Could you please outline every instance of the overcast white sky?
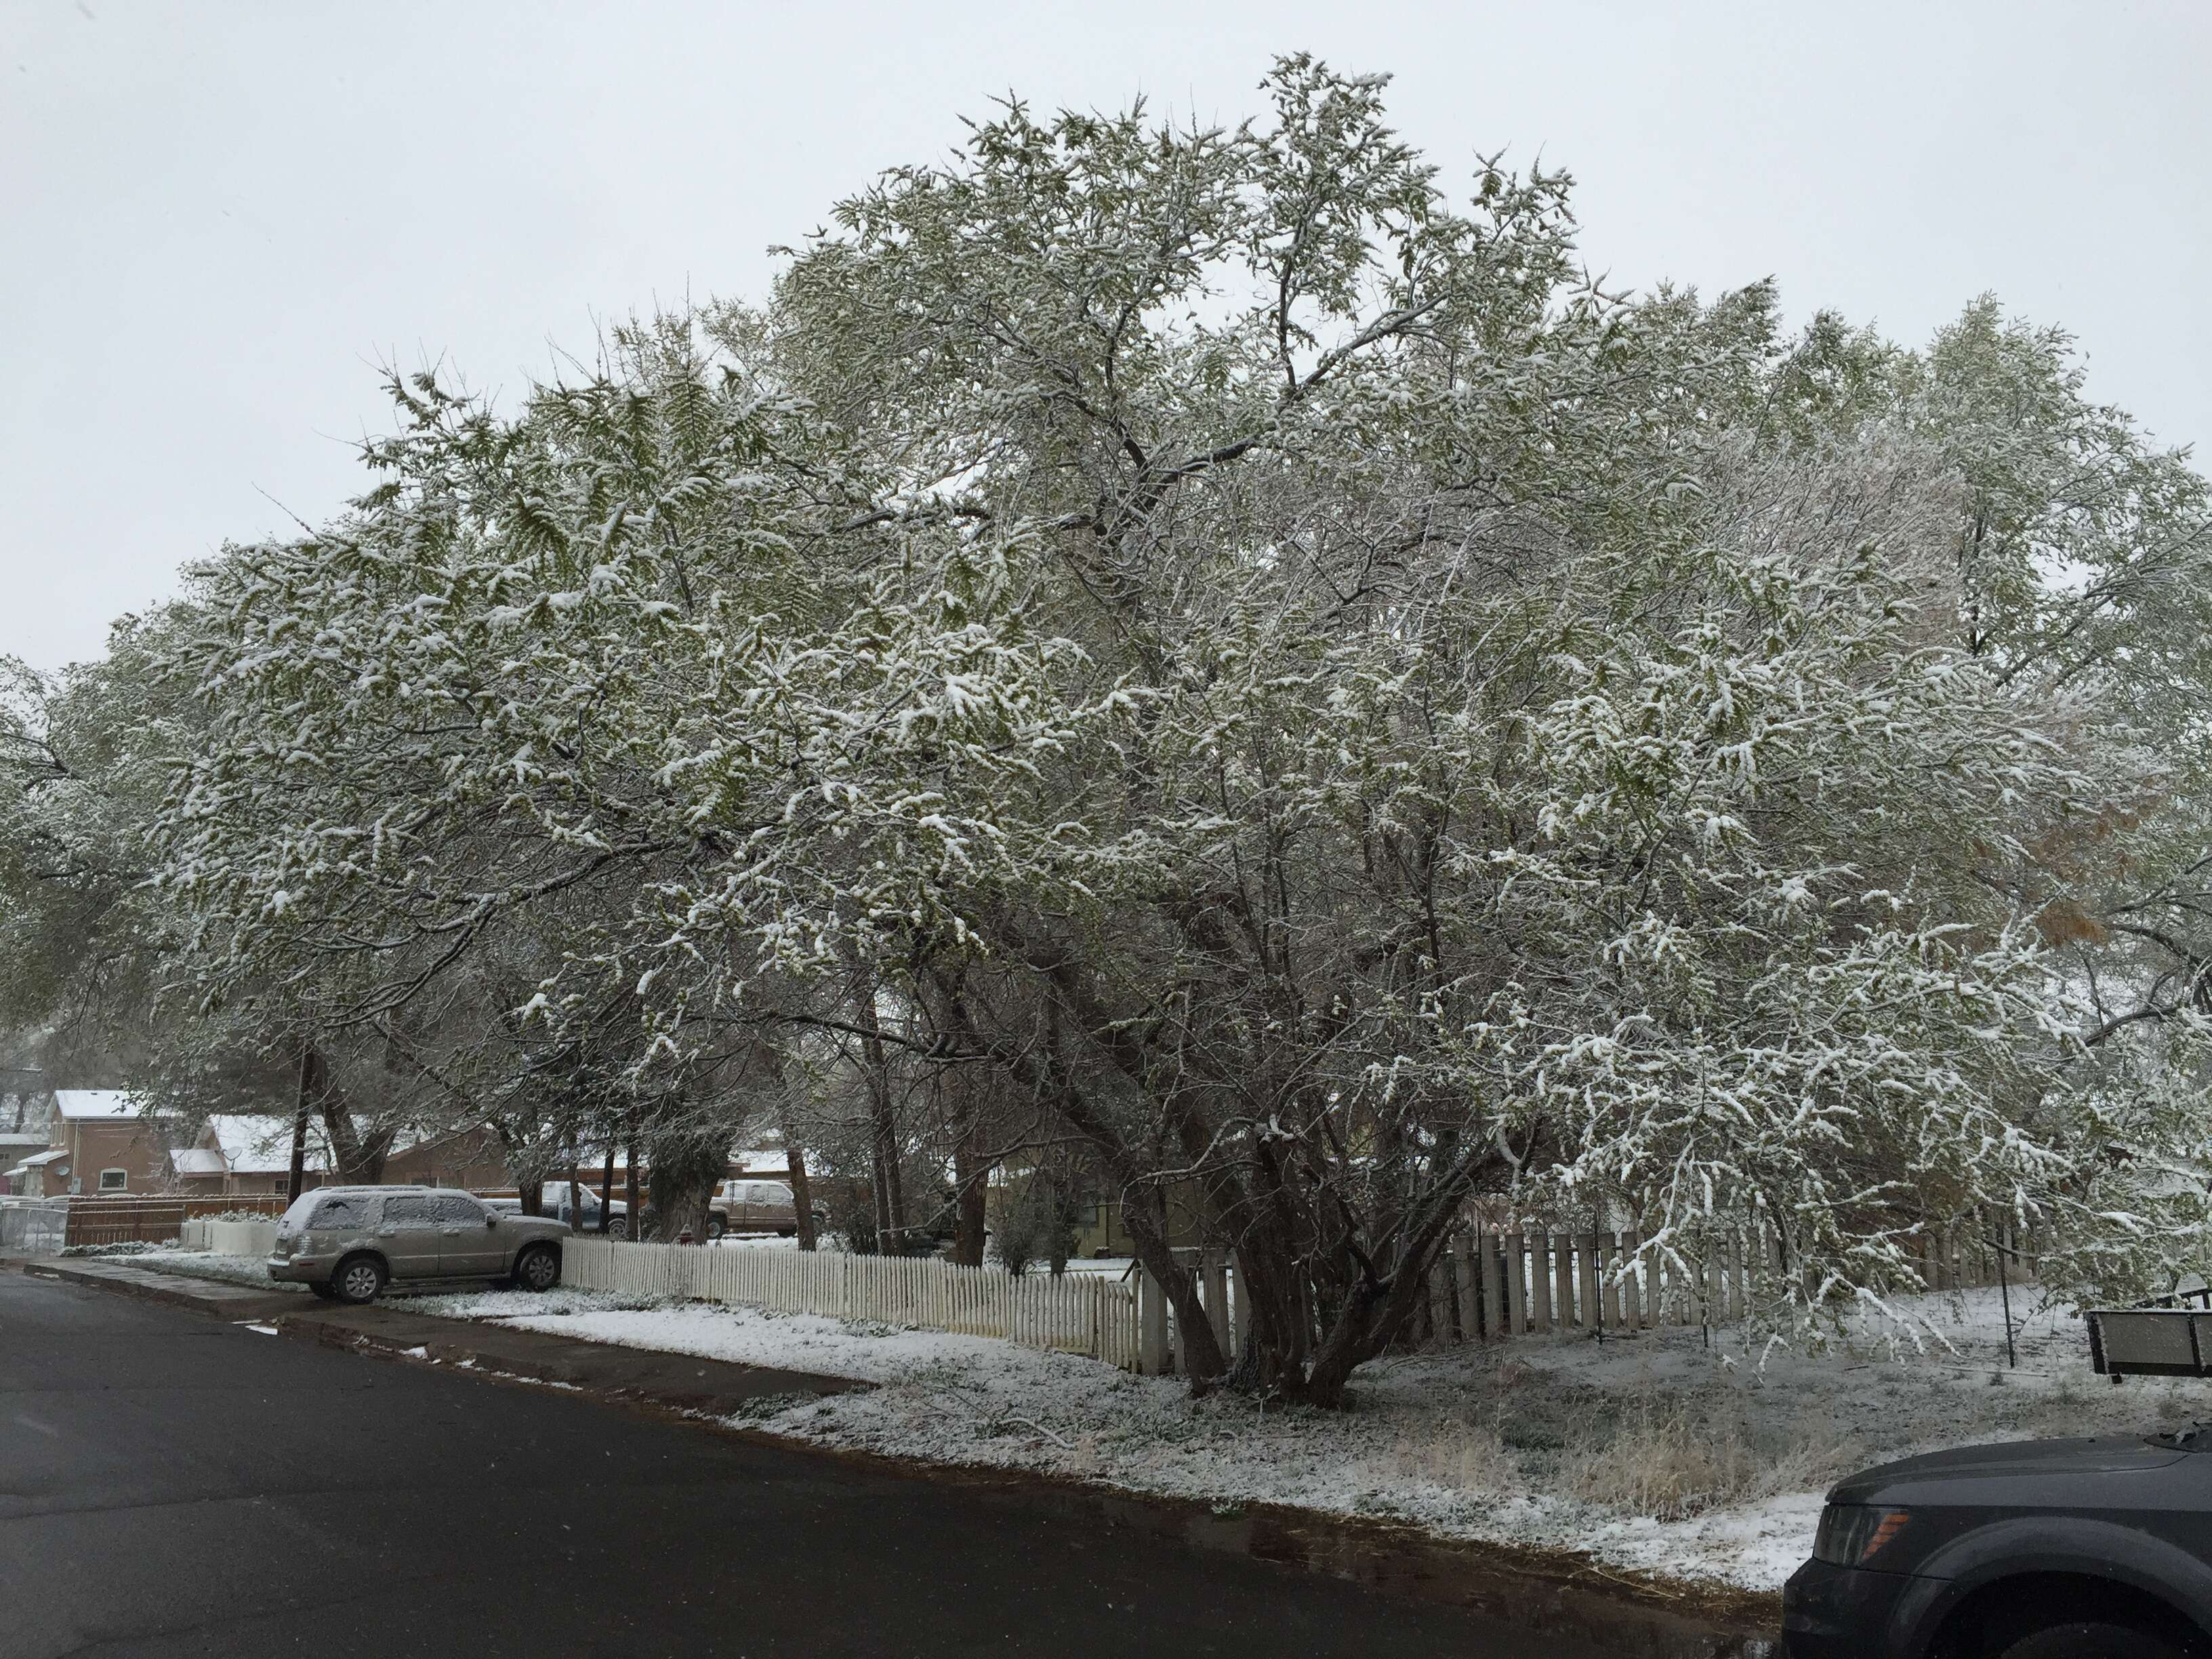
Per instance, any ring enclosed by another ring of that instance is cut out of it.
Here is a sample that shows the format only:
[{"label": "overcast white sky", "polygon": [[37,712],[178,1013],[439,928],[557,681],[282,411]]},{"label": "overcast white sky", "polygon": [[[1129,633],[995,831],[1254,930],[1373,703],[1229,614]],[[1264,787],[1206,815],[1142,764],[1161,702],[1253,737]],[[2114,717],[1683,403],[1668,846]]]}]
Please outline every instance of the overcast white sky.
[{"label": "overcast white sky", "polygon": [[1498,145],[1572,169],[1590,261],[1636,287],[1668,276],[1709,289],[1774,274],[1795,316],[1829,305],[1916,343],[1984,289],[2027,315],[2072,327],[2090,355],[2093,388],[2176,443],[2211,438],[2212,3],[1619,4],[1155,3],[789,4],[445,1],[439,4],[0,0],[0,648],[47,667],[99,653],[109,619],[170,590],[176,565],[220,544],[322,518],[359,483],[349,443],[383,419],[374,365],[444,356],[480,386],[514,388],[549,365],[551,342],[588,344],[597,319],[684,293],[759,293],[772,270],[766,246],[799,237],[878,167],[940,155],[991,95],[1013,87],[1042,106],[1116,106],[1142,90],[1159,106],[1229,122],[1259,109],[1256,84],[1272,54],[1306,48],[1348,70],[1394,71],[1397,124],[1455,176]]}]

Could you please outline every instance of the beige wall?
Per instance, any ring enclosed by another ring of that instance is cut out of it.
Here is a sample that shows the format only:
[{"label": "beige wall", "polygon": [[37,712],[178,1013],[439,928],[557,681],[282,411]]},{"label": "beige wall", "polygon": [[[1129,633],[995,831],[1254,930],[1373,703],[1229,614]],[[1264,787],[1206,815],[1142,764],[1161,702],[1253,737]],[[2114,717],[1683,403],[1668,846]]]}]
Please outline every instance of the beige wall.
[{"label": "beige wall", "polygon": [[126,1173],[123,1192],[143,1194],[168,1191],[171,1182],[167,1142],[155,1125],[136,1119],[58,1121],[60,1143],[71,1155],[62,1162],[70,1170],[68,1176],[57,1176],[54,1164],[44,1169],[46,1196],[59,1195],[75,1189],[88,1196],[100,1194],[101,1170],[119,1168]]}]

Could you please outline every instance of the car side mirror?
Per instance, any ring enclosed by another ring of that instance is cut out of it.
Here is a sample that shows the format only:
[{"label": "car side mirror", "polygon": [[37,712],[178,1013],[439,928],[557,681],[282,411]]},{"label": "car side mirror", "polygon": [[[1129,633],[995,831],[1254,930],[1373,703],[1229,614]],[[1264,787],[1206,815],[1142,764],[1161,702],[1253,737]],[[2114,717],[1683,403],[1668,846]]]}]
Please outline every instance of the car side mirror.
[{"label": "car side mirror", "polygon": [[486,1223],[488,1229],[495,1228],[499,1224],[499,1216],[495,1212],[486,1215]]}]

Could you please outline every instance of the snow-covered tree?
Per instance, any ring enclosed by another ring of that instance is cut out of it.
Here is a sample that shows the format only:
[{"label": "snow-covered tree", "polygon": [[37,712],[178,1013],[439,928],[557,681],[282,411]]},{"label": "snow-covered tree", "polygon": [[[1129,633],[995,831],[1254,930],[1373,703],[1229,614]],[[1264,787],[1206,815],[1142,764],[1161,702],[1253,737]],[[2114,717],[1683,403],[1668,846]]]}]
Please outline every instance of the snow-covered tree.
[{"label": "snow-covered tree", "polygon": [[[2111,1039],[2080,952],[2081,872],[2168,786],[2202,627],[2147,638],[2201,565],[2201,484],[2081,398],[2062,340],[2013,329],[1984,307],[1918,355],[1823,319],[1787,341],[1771,294],[1608,295],[1580,273],[1565,178],[1481,165],[1463,202],[1385,125],[1381,83],[1294,58],[1276,66],[1267,118],[1224,131],[1006,106],[945,163],[887,173],[793,256],[773,298],[617,331],[596,364],[502,415],[426,375],[395,386],[402,429],[368,448],[376,487],[315,536],[231,550],[199,568],[163,672],[202,720],[154,828],[156,890],[191,920],[192,971],[210,999],[305,999],[320,1030],[374,1031],[455,1091],[647,1117],[675,1152],[832,1051],[866,1095],[878,1170],[901,1155],[892,1079],[950,1077],[1000,1121],[1084,1147],[1178,1309],[1192,1376],[1324,1403],[1404,1328],[1436,1252],[1473,1197],[1637,1220],[1650,1257],[1698,1260],[1717,1231],[1760,1224],[1783,1241],[1766,1317],[1808,1319],[1908,1285],[1921,1232],[1990,1207],[2058,1228],[2082,1285],[2137,1285],[2202,1253],[2202,1191],[2177,1177],[2200,1138],[2189,1020]],[[1170,1194],[1239,1255],[1251,1336],[1223,1355],[1167,1243]]]}]

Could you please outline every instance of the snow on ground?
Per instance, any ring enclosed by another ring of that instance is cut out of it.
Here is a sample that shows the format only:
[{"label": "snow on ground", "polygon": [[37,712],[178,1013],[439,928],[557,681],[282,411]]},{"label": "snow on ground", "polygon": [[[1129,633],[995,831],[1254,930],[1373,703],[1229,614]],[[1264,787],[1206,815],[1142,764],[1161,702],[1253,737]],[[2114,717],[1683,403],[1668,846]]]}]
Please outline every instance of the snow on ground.
[{"label": "snow on ground", "polygon": [[[410,1311],[500,1321],[574,1337],[872,1382],[872,1393],[758,1402],[748,1425],[820,1443],[926,1460],[1018,1468],[1228,1504],[1261,1501],[1408,1522],[1449,1536],[1585,1550],[1619,1565],[1770,1589],[1804,1558],[1826,1486],[1863,1466],[1939,1447],[2051,1434],[2145,1431],[2208,1412],[2206,1382],[2139,1379],[2118,1389],[2089,1373],[2085,1327],[2075,1316],[2014,1296],[2016,1369],[2008,1368],[1996,1291],[1915,1298],[1898,1310],[1923,1322],[1921,1343],[1895,1347],[1867,1325],[1819,1353],[1747,1346],[1739,1330],[1669,1329],[1625,1337],[1547,1336],[1389,1358],[1363,1369],[1342,1413],[1261,1406],[1237,1398],[1191,1401],[1178,1381],[1139,1378],[1097,1363],[985,1339],[693,1303],[654,1304],[565,1288],[543,1296],[509,1291],[409,1297]],[[150,1250],[131,1265],[276,1289],[257,1260]],[[755,1240],[747,1248],[790,1248],[788,1240]]]},{"label": "snow on ground", "polygon": [[1227,1504],[1267,1502],[1412,1522],[1443,1535],[1583,1550],[1627,1567],[1771,1589],[1806,1557],[1824,1488],[1854,1468],[1936,1447],[2057,1433],[2143,1432],[2202,1410],[2204,1383],[2136,1382],[2118,1389],[2089,1373],[2084,1326],[2059,1310],[2029,1316],[2018,1334],[2019,1370],[2007,1370],[1996,1291],[1917,1298],[1908,1307],[1945,1340],[1898,1354],[1865,1332],[1821,1353],[1746,1352],[1739,1334],[1675,1329],[1626,1338],[1543,1337],[1397,1358],[1364,1369],[1346,1412],[1266,1407],[1233,1397],[1191,1401],[1181,1383],[983,1339],[696,1304],[648,1304],[563,1290],[544,1297],[507,1291],[413,1300],[412,1310],[502,1322],[584,1339],[871,1381],[878,1389],[828,1399],[759,1401],[745,1425],[803,1440],[917,1459],[1018,1468]]}]

